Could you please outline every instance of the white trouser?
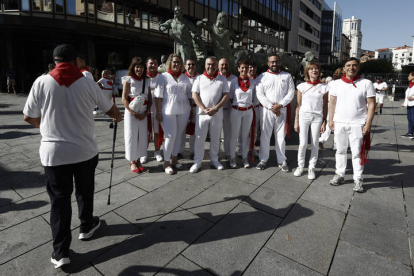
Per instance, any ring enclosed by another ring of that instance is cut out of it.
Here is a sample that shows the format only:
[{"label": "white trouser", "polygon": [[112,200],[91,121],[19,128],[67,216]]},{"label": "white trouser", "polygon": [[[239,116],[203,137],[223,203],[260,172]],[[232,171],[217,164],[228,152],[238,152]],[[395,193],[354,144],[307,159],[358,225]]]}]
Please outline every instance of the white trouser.
[{"label": "white trouser", "polygon": [[[258,134],[261,128],[261,126],[262,110],[263,108],[259,105],[254,108],[255,112],[255,120],[256,118],[255,125],[255,131],[254,136],[255,134],[254,141],[256,142],[258,138]],[[241,130],[238,137],[238,141],[237,145],[238,149],[241,149],[242,145],[241,142],[242,141]]]},{"label": "white trouser", "polygon": [[156,119],[156,113],[151,113],[151,119],[152,129],[153,133],[157,133],[158,135],[159,131],[159,123]]},{"label": "white trouser", "polygon": [[230,152],[231,159],[235,158],[235,153],[237,141],[240,133],[241,135],[241,140],[239,137],[239,143],[241,143],[242,155],[243,159],[247,158],[248,151],[249,147],[249,133],[251,128],[251,124],[253,119],[253,111],[252,109],[244,111],[237,110],[232,108],[230,116],[231,125],[232,129],[231,129]]},{"label": "white trouser", "polygon": [[336,145],[337,149],[335,157],[336,159],[336,173],[342,177],[344,177],[347,164],[347,157],[348,139],[349,141],[351,150],[353,171],[353,179],[355,180],[364,178],[362,176],[364,166],[360,165],[360,152],[363,141],[363,137],[362,130],[363,126],[354,124],[339,123],[335,122],[335,131],[334,138]]},{"label": "white trouser", "polygon": [[169,162],[172,156],[177,156],[180,146],[181,142],[182,132],[185,132],[189,116],[189,112],[182,114],[177,114],[167,115],[163,112],[162,114],[163,116],[161,124],[164,132],[164,149],[163,147],[164,155],[164,160]]},{"label": "white trouser", "polygon": [[208,131],[210,130],[210,161],[218,161],[218,154],[220,147],[220,136],[222,128],[223,122],[223,117],[215,115],[211,116],[207,115],[198,115],[197,113],[196,117],[195,134],[196,137],[194,149],[194,163],[201,164],[204,157],[205,143]]},{"label": "white trouser", "polygon": [[379,92],[381,93],[376,93],[376,103],[378,103],[383,104],[385,93],[386,92]]},{"label": "white trouser", "polygon": [[266,108],[262,108],[263,112],[262,118],[261,133],[261,141],[259,155],[260,161],[267,162],[269,155],[270,141],[273,130],[275,137],[275,150],[277,158],[277,163],[282,163],[286,161],[285,150],[286,120],[287,108],[281,108],[281,115],[277,116],[271,111]]},{"label": "white trouser", "polygon": [[126,111],[124,115],[124,128],[125,150],[125,158],[130,161],[134,161],[139,159],[139,158],[147,155],[148,132],[147,119],[146,117],[144,120],[139,121],[135,118],[133,116],[130,112]]},{"label": "white trouser", "polygon": [[[184,131],[181,138],[181,143],[179,151],[181,153],[183,153],[185,147],[186,137],[186,131]],[[190,151],[193,152],[194,152],[194,149],[195,135],[188,135],[190,136],[189,139]],[[190,121],[194,123],[195,123],[195,114]],[[196,108],[193,107],[193,113],[194,115],[196,111]]]},{"label": "white trouser", "polygon": [[309,163],[309,169],[315,168],[318,157],[318,152],[319,148],[318,145],[320,129],[323,119],[321,115],[306,112],[299,115],[299,125],[300,131],[299,136],[300,142],[298,150],[298,167],[305,167],[305,160],[306,150],[308,142],[308,138],[309,128],[311,131],[311,153]]},{"label": "white trouser", "polygon": [[224,151],[226,155],[230,155],[230,146],[231,132],[232,134],[231,127],[230,116],[232,107],[227,109],[223,109],[223,122],[222,126],[223,130],[223,135],[224,143],[223,141],[224,147]]}]

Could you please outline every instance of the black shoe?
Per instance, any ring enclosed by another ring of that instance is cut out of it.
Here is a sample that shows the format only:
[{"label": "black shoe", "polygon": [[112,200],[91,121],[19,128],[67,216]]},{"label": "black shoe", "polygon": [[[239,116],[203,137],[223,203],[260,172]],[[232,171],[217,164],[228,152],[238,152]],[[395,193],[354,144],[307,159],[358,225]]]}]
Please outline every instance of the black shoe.
[{"label": "black shoe", "polygon": [[55,268],[58,268],[62,266],[70,263],[70,260],[68,256],[64,256],[64,254],[62,254],[56,255],[53,251],[51,259],[52,264],[54,264]]},{"label": "black shoe", "polygon": [[83,230],[79,235],[79,240],[86,240],[90,238],[91,238],[95,231],[99,228],[100,224],[100,222],[99,217],[94,217],[94,222],[90,229],[91,230]]},{"label": "black shoe", "polygon": [[178,153],[177,155],[177,159],[183,159],[183,157],[184,157],[182,153]]},{"label": "black shoe", "polygon": [[266,162],[262,161],[261,161],[257,164],[256,168],[259,170],[264,170],[266,166]]},{"label": "black shoe", "polygon": [[380,114],[382,114],[382,108],[380,108]]},{"label": "black shoe", "polygon": [[400,136],[403,138],[414,138],[413,134],[407,133],[403,135]]}]

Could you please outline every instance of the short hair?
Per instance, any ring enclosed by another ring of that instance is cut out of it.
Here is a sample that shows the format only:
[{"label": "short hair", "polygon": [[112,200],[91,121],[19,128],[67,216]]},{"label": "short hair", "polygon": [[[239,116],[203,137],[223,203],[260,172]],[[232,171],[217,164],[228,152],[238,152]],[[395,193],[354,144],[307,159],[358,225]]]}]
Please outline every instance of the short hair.
[{"label": "short hair", "polygon": [[304,70],[304,74],[305,80],[309,80],[310,79],[308,71],[312,68],[315,67],[317,67],[319,71],[318,79],[320,78],[322,73],[321,72],[321,68],[320,64],[319,64],[315,62],[311,62],[307,64]]},{"label": "short hair", "polygon": [[213,56],[210,56],[206,58],[205,62],[206,64],[207,60],[211,60],[215,62],[216,63],[218,63],[217,57]]},{"label": "short hair", "polygon": [[343,75],[344,74],[343,69],[344,68],[340,67],[336,69],[333,74],[333,80],[341,79]]},{"label": "short hair", "polygon": [[185,63],[185,64],[189,61],[194,61],[196,64],[196,60],[191,58],[190,58],[186,60]]},{"label": "short hair", "polygon": [[145,63],[148,63],[149,60],[156,60],[158,63],[158,59],[154,56],[148,56],[146,59]]},{"label": "short hair", "polygon": [[128,69],[127,76],[131,76],[135,75],[135,70],[134,72],[135,66],[143,66],[145,69],[145,65],[143,60],[139,57],[134,57],[132,60],[130,65]]},{"label": "short hair", "polygon": [[55,68],[55,64],[53,63],[49,63],[48,65],[48,69],[51,70],[53,70]]},{"label": "short hair", "polygon": [[250,64],[248,60],[242,60],[238,62],[238,67],[241,67],[241,65],[245,65],[249,66]]},{"label": "short hair", "polygon": [[270,53],[268,56],[268,62],[271,57],[276,56],[280,59],[280,58],[279,54],[275,53]]},{"label": "short hair", "polygon": [[249,65],[250,66],[257,67],[257,63],[255,61],[251,61]]},{"label": "short hair", "polygon": [[353,57],[346,59],[344,63],[344,67],[345,65],[345,64],[351,61],[356,61],[358,65],[360,64],[359,60],[357,58]]},{"label": "short hair", "polygon": [[171,70],[171,64],[173,60],[173,58],[179,58],[180,60],[180,66],[181,64],[180,71],[183,72],[184,70],[184,66],[183,61],[181,57],[181,55],[175,53],[171,53],[173,54],[170,54],[167,60],[166,65],[166,71]]},{"label": "short hair", "polygon": [[414,76],[414,71],[411,71],[409,74],[409,75]]},{"label": "short hair", "polygon": [[101,74],[102,74],[102,77],[105,77],[103,76],[110,73],[110,71],[105,69],[106,70],[103,70]]}]

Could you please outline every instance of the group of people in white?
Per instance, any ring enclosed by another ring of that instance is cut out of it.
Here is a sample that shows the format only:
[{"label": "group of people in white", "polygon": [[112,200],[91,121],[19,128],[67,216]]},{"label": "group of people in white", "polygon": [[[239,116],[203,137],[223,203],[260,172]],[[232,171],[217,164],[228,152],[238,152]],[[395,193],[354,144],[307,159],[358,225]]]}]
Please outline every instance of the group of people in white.
[{"label": "group of people in white", "polygon": [[[122,101],[125,107],[125,153],[132,172],[139,173],[146,170],[143,166],[147,158],[147,149],[150,139],[154,140],[155,152],[154,156],[158,162],[164,161],[165,174],[172,174],[177,170],[183,169],[177,158],[185,147],[186,133],[190,135],[190,148],[194,163],[190,169],[191,174],[201,170],[205,147],[205,142],[208,135],[210,140],[210,165],[219,171],[224,169],[218,157],[222,140],[226,157],[231,168],[237,168],[236,151],[237,146],[244,168],[250,168],[254,158],[257,153],[254,149],[255,142],[260,139],[259,161],[256,167],[259,171],[265,169],[269,158],[271,136],[274,132],[277,162],[282,171],[289,172],[285,152],[285,136],[290,135],[291,113],[290,104],[295,95],[296,89],[291,75],[281,70],[279,56],[275,54],[268,57],[268,70],[259,76],[256,74],[257,66],[247,61],[240,61],[238,67],[239,77],[230,73],[228,61],[224,59],[218,60],[213,56],[206,58],[204,74],[197,75],[194,59],[183,61],[180,55],[170,54],[166,64],[167,73],[157,74],[158,63],[156,57],[148,57],[145,61],[137,57],[132,60],[128,70],[127,76],[123,78],[123,90]],[[372,82],[359,76],[359,60],[351,57],[341,69],[342,74],[328,84],[321,83],[321,66],[316,63],[309,63],[304,71],[306,81],[297,86],[297,102],[294,120],[294,130],[299,133],[300,141],[298,152],[298,163],[294,175],[299,177],[303,174],[305,166],[305,154],[310,130],[311,154],[308,167],[308,179],[315,179],[315,168],[318,157],[318,151],[321,146],[320,134],[335,130],[336,160],[336,172],[329,184],[338,185],[344,181],[348,143],[351,147],[354,176],[354,191],[362,192],[363,177],[362,172],[367,159],[367,151],[370,147],[370,129],[374,114],[376,91]],[[137,97],[144,97],[145,101],[140,110],[135,111],[130,108],[130,103]],[[160,153],[160,145],[163,145],[163,158]]]}]

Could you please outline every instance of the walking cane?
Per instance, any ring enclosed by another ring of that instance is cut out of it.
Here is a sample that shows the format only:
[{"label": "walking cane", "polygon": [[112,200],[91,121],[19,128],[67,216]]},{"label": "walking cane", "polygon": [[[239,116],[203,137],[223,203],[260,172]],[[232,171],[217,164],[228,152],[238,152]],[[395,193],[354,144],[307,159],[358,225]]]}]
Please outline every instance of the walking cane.
[{"label": "walking cane", "polygon": [[114,156],[115,146],[116,136],[117,126],[117,122],[114,122],[113,125],[114,132],[113,135],[113,145],[112,150],[111,167],[110,182],[109,189],[108,200],[107,205],[110,205],[110,198],[111,190],[112,180],[113,166]]}]

